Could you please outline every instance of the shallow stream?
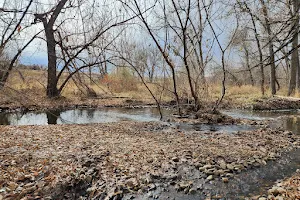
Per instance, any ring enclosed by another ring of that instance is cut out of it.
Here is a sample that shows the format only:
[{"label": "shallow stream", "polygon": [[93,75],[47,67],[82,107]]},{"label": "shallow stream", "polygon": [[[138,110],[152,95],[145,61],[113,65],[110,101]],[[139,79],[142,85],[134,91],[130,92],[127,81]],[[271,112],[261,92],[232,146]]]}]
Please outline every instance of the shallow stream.
[{"label": "shallow stream", "polygon": [[[300,148],[284,154],[279,160],[270,162],[265,166],[247,171],[237,175],[229,183],[225,184],[220,181],[215,181],[212,183],[206,183],[201,179],[196,180],[196,183],[205,185],[203,191],[194,195],[186,195],[182,193],[177,193],[170,188],[170,192],[164,192],[158,191],[160,196],[171,197],[174,199],[202,199],[205,192],[213,192],[213,195],[219,195],[226,199],[243,199],[244,196],[257,195],[261,192],[265,192],[270,187],[278,180],[292,175],[296,170],[300,168]],[[36,125],[59,124],[72,124],[95,123],[100,123],[126,121],[139,121],[143,122],[154,121],[159,121],[159,115],[156,108],[137,108],[133,109],[127,108],[112,108],[90,109],[77,109],[61,111],[34,112],[20,113],[0,113],[0,125]],[[222,112],[235,118],[242,118],[254,120],[268,120],[273,128],[274,127],[292,131],[297,134],[300,134],[300,110],[290,110],[266,112],[255,112],[240,110],[230,110]],[[178,128],[186,130],[209,131],[218,131],[231,132],[256,129],[248,125],[208,125],[198,124],[194,125],[186,124],[180,124]],[[164,110],[163,113],[167,116],[171,115],[171,110]],[[145,196],[140,197],[144,198]]]}]

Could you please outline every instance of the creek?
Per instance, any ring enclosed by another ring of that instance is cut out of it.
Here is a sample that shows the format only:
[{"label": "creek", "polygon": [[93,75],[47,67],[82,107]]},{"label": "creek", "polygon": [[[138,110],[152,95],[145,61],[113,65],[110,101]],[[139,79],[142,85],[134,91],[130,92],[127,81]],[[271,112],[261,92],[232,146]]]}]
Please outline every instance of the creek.
[{"label": "creek", "polygon": [[[249,170],[236,175],[228,184],[221,181],[215,181],[209,184],[205,180],[200,178],[193,182],[203,185],[203,191],[194,195],[188,195],[183,193],[179,193],[170,187],[169,192],[157,190],[152,193],[158,193],[160,197],[171,197],[174,199],[202,199],[207,192],[213,195],[219,195],[226,199],[242,199],[246,196],[257,195],[264,192],[279,180],[292,175],[296,170],[300,168],[300,149],[296,149],[289,152],[284,153],[280,158],[275,161],[268,162],[267,165]],[[127,121],[138,121],[142,122],[159,121],[159,115],[156,108],[147,107],[145,108],[137,108],[133,109],[127,108],[112,108],[90,109],[76,109],[60,111],[56,110],[41,112],[35,112],[35,111],[23,113],[19,112],[13,113],[0,113],[0,125],[37,125],[60,124],[76,124],[99,123]],[[235,118],[241,118],[255,120],[267,120],[271,127],[291,131],[296,134],[300,134],[300,121],[299,110],[287,110],[263,112],[255,112],[243,110],[228,110],[221,112]],[[237,131],[252,130],[256,128],[248,125],[225,125],[185,124],[180,123],[178,128],[185,130],[208,131],[220,131],[233,133]],[[173,112],[164,108],[163,113],[168,116]],[[149,196],[139,196],[143,199]],[[196,170],[191,173],[197,173]]]}]

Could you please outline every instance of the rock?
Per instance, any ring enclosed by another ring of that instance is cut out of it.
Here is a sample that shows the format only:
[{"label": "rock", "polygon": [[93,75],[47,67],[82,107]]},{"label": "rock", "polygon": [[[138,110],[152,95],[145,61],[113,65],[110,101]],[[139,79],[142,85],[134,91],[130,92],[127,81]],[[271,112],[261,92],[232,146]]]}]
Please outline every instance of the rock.
[{"label": "rock", "polygon": [[97,187],[94,186],[89,188],[85,191],[88,193],[91,193],[97,190]]},{"label": "rock", "polygon": [[92,182],[93,177],[91,175],[87,175],[85,178],[85,181],[88,183]]},{"label": "rock", "polygon": [[275,200],[283,200],[285,199],[281,196],[277,196],[276,198],[275,196]]},{"label": "rock", "polygon": [[135,178],[131,178],[127,180],[125,184],[129,189],[137,189],[138,185],[139,185],[137,179]]},{"label": "rock", "polygon": [[36,184],[34,183],[29,183],[23,186],[24,188],[28,188],[34,186]]},{"label": "rock", "polygon": [[267,162],[264,160],[263,160],[260,162],[264,165],[267,165]]},{"label": "rock", "polygon": [[88,175],[90,175],[94,174],[95,170],[95,168],[90,168],[87,172]]},{"label": "rock", "polygon": [[228,183],[229,181],[229,179],[225,177],[223,177],[222,180],[224,183]]},{"label": "rock", "polygon": [[209,181],[214,179],[213,176],[214,175],[210,175],[205,179],[209,180]]},{"label": "rock", "polygon": [[213,169],[208,169],[204,171],[205,174],[210,175],[214,175],[215,174],[215,170]]},{"label": "rock", "polygon": [[210,169],[214,167],[215,166],[211,165],[207,164],[209,165],[204,165],[204,166],[199,168],[200,171],[204,171],[208,169]]},{"label": "rock", "polygon": [[149,192],[147,196],[150,198],[153,197],[153,193],[151,192]]},{"label": "rock", "polygon": [[254,162],[253,165],[255,167],[260,167],[261,164],[258,162]]},{"label": "rock", "polygon": [[261,147],[258,149],[264,153],[268,152],[267,151],[267,149],[263,147]]},{"label": "rock", "polygon": [[243,170],[244,168],[244,166],[240,164],[238,164],[234,166],[234,170],[239,171],[239,170]]},{"label": "rock", "polygon": [[191,194],[196,194],[196,192],[197,192],[195,188],[191,188],[188,193]]},{"label": "rock", "polygon": [[275,198],[274,195],[268,195],[268,199],[274,199]]},{"label": "rock", "polygon": [[225,172],[224,170],[220,169],[219,171],[218,169],[218,174],[221,176],[223,176]]},{"label": "rock", "polygon": [[232,173],[227,173],[225,176],[230,178],[234,176]]},{"label": "rock", "polygon": [[145,160],[149,163],[153,163],[154,159],[153,161],[153,158],[148,158]]},{"label": "rock", "polygon": [[259,197],[258,200],[267,200],[267,198],[265,197]]},{"label": "rock", "polygon": [[268,190],[268,194],[276,196],[280,194],[282,194],[286,192],[286,190],[280,187],[274,187]]},{"label": "rock", "polygon": [[156,189],[156,185],[152,183],[153,184],[149,184],[148,187],[148,191],[155,190]]},{"label": "rock", "polygon": [[175,174],[169,174],[165,176],[165,179],[168,181],[172,181],[177,179],[178,177],[178,175],[174,173]]},{"label": "rock", "polygon": [[188,183],[186,180],[185,182],[181,182],[174,187],[178,190],[176,191],[181,191],[191,188],[191,187],[193,184],[193,182],[192,181],[188,181]]},{"label": "rock", "polygon": [[9,189],[13,191],[18,187],[18,184],[14,182],[10,182],[7,184]]},{"label": "rock", "polygon": [[213,198],[211,199],[222,199],[222,196],[220,195],[216,195],[211,197]]},{"label": "rock", "polygon": [[226,167],[230,170],[234,170],[234,166],[231,164],[227,164]]},{"label": "rock", "polygon": [[221,162],[220,164],[220,168],[224,170],[228,167],[227,166],[225,162]]},{"label": "rock", "polygon": [[179,162],[179,158],[177,157],[173,157],[172,160],[174,162]]}]

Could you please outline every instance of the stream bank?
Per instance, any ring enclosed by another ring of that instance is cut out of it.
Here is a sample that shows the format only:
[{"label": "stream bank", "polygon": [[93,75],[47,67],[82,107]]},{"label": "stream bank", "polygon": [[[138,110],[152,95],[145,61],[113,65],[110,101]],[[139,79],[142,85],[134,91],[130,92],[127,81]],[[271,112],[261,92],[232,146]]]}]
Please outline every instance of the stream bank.
[{"label": "stream bank", "polygon": [[[178,197],[186,193],[192,196],[201,194],[207,196],[214,195],[215,187],[209,187],[217,183],[240,186],[247,183],[238,181],[235,185],[235,177],[253,169],[260,169],[260,166],[271,165],[272,160],[278,159],[283,153],[299,147],[300,137],[288,131],[273,130],[268,128],[261,128],[255,131],[239,131],[234,133],[188,130],[180,129],[161,122],[118,122],[114,123],[75,125],[21,126],[0,126],[1,137],[0,148],[0,181],[0,195],[5,199],[16,199],[27,198],[38,199],[42,197],[46,199],[85,199],[126,198],[127,194],[138,199],[138,194],[147,194],[151,198],[157,198],[162,199],[165,192],[155,193],[161,189],[167,191],[170,187],[177,191]],[[229,187],[223,191],[235,191]],[[253,181],[246,184],[250,185],[258,182]],[[261,177],[253,178],[256,180]]]}]

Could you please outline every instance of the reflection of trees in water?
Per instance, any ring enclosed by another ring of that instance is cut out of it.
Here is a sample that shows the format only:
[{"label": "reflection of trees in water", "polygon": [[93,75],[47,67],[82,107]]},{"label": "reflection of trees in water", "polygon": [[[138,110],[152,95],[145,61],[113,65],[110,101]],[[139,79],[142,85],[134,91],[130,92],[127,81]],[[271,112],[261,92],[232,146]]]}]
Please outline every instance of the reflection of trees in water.
[{"label": "reflection of trees in water", "polygon": [[95,109],[87,109],[87,115],[88,119],[93,119],[94,117]]},{"label": "reflection of trees in water", "polygon": [[293,131],[296,134],[300,134],[300,117],[294,116],[292,117],[290,117],[285,120],[285,129]]},{"label": "reflection of trees in water", "polygon": [[0,125],[10,125],[10,123],[8,119],[8,115],[6,114],[0,114]]},{"label": "reflection of trees in water", "polygon": [[60,111],[56,110],[54,111],[50,111],[46,113],[47,115],[47,120],[48,124],[57,124],[58,117],[59,119],[60,117]]},{"label": "reflection of trees in water", "polygon": [[299,134],[300,126],[299,128],[300,124],[300,120],[299,117],[293,116],[295,117],[290,117],[285,120],[285,129],[290,130],[292,130],[294,133]]}]

